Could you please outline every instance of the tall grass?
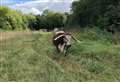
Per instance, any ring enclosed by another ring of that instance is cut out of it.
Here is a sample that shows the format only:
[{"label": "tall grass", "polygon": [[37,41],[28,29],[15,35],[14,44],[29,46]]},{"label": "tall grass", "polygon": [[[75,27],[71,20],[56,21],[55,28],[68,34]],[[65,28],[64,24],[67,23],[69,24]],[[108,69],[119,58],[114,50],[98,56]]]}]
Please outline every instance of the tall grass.
[{"label": "tall grass", "polygon": [[98,34],[95,29],[89,30],[88,28],[88,31],[80,31],[78,30],[74,32],[74,30],[70,31],[80,40],[81,40],[81,44],[73,41],[73,44],[69,51],[68,55],[65,58],[63,54],[58,54],[53,46],[51,41],[52,33],[48,33],[34,32],[26,35],[26,34],[19,36],[3,41],[0,42],[0,81],[3,82],[119,82],[120,80],[120,46],[118,34],[114,34],[114,35],[107,33],[100,33]]}]

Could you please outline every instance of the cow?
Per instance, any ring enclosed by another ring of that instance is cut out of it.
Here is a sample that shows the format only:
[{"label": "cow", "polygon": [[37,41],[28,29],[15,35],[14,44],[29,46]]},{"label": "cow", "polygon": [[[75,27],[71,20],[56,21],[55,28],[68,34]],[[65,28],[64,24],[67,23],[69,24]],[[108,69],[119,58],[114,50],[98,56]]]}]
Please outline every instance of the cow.
[{"label": "cow", "polygon": [[71,39],[73,38],[71,34],[67,32],[62,31],[58,31],[54,33],[53,39],[53,43],[56,48],[58,52],[66,54],[64,55],[66,56],[68,50],[71,46]]}]

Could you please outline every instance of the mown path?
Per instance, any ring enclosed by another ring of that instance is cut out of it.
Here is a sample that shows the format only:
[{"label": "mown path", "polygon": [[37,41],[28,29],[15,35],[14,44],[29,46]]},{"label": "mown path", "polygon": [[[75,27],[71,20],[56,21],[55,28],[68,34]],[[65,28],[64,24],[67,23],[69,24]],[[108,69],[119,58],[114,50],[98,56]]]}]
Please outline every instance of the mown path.
[{"label": "mown path", "polygon": [[23,32],[17,31],[19,32],[0,32],[0,41],[6,40],[12,38],[19,37],[17,36],[28,35],[32,33],[30,32]]}]

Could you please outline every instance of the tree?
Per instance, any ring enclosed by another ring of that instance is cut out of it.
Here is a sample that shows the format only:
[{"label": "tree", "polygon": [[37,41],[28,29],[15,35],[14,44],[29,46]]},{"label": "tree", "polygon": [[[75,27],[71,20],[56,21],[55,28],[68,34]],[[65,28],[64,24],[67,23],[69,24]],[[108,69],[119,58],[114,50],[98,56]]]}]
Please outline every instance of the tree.
[{"label": "tree", "polygon": [[120,18],[119,13],[120,15],[120,0],[78,0],[80,1],[76,1],[72,3],[72,20],[73,24],[74,22],[78,24],[83,27],[85,26],[92,25],[96,25],[100,27],[101,28],[110,28],[111,26],[115,26],[116,28],[114,29],[116,29],[120,28],[118,24],[120,23],[119,18]]},{"label": "tree", "polygon": [[45,10],[41,16],[39,16],[41,15],[37,16],[37,25],[41,28],[42,28],[46,29],[51,30],[55,28],[59,28],[64,26],[65,24],[65,18],[63,14],[51,11],[47,10]]},{"label": "tree", "polygon": [[0,19],[1,23],[0,21],[0,27],[1,29],[10,30],[20,30],[28,28],[27,27],[25,23],[23,21],[23,17],[22,19],[23,14],[14,10],[12,10],[6,7],[0,7]]},{"label": "tree", "polygon": [[39,27],[37,25],[37,20],[35,15],[31,14],[26,14],[28,15],[24,15],[25,20],[24,20],[27,25],[27,27],[31,30],[39,30]]}]

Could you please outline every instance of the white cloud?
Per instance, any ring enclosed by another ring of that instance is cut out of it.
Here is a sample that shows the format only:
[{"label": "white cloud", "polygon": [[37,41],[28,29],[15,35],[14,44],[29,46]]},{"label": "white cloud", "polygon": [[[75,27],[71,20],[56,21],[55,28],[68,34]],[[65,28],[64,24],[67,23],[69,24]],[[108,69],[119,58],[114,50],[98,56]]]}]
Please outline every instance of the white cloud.
[{"label": "white cloud", "polygon": [[50,3],[59,2],[63,2],[70,3],[74,1],[72,0],[36,0],[32,1],[29,1],[24,3],[18,4],[13,5],[18,7],[25,6],[30,6],[31,4],[31,6],[35,4],[43,3],[52,2]]},{"label": "white cloud", "polygon": [[30,13],[32,13],[36,15],[38,15],[42,13],[43,12],[41,12],[36,8],[31,8],[30,11]]},{"label": "white cloud", "polygon": [[66,2],[70,3],[74,1],[72,0],[51,0],[49,1],[56,2]]},{"label": "white cloud", "polygon": [[34,8],[29,8],[31,9],[23,8],[17,10],[19,10],[26,14],[33,13],[31,14],[37,15],[41,15],[42,13],[42,11],[39,11],[39,9],[32,7]]},{"label": "white cloud", "polygon": [[47,6],[42,9],[44,10],[49,9],[49,7]]},{"label": "white cloud", "polygon": [[26,13],[27,12],[31,12],[29,11],[36,12],[33,14],[41,14],[42,11],[46,9],[49,9],[59,11],[63,11],[64,12],[65,11],[66,12],[70,10],[70,8],[71,2],[74,0],[32,0],[34,1],[30,1],[23,3],[12,5],[10,6],[11,8],[21,10],[21,11]]}]

